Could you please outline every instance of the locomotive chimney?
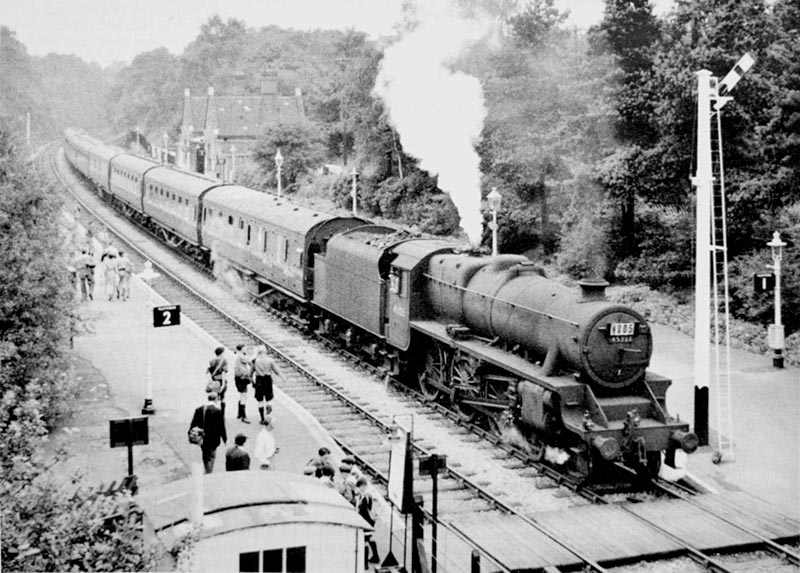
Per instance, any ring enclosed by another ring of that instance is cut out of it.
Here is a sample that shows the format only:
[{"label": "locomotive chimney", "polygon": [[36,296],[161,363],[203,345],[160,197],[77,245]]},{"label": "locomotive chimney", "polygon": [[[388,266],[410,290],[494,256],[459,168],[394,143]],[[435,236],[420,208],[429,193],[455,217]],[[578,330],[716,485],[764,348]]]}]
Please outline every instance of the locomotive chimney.
[{"label": "locomotive chimney", "polygon": [[606,300],[605,294],[605,290],[609,283],[603,279],[596,278],[592,279],[582,279],[579,283],[582,295],[581,302]]}]

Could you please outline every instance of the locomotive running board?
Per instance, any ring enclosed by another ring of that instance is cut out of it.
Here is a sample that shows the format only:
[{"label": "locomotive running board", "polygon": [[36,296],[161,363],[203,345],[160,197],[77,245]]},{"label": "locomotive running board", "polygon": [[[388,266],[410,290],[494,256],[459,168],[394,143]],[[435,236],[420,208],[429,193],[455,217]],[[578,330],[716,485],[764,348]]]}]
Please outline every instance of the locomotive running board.
[{"label": "locomotive running board", "polygon": [[449,336],[446,325],[433,321],[410,321],[410,328],[426,336],[437,340],[454,349],[458,349],[475,356],[508,372],[529,380],[533,379],[549,389],[568,394],[570,388],[575,388],[582,392],[584,386],[569,376],[549,376],[545,374],[543,368],[509,352],[492,346],[485,341],[473,339],[457,339]]}]

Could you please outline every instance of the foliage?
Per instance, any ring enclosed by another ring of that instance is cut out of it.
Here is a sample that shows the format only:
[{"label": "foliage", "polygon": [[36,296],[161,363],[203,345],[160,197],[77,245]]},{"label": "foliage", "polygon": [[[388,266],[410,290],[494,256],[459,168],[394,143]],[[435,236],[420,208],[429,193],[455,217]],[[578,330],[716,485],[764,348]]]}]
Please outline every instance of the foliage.
[{"label": "foliage", "polygon": [[276,154],[279,150],[283,158],[281,173],[284,190],[288,191],[290,187],[296,184],[301,176],[307,173],[310,169],[318,167],[324,158],[324,150],[321,131],[311,123],[291,123],[289,124],[279,124],[268,127],[263,137],[259,142],[254,153],[254,159],[265,173],[277,182],[277,169],[275,161]]},{"label": "foliage", "polygon": [[639,239],[640,256],[626,259],[616,266],[614,273],[618,278],[635,283],[640,282],[654,288],[677,289],[691,287],[694,277],[693,260],[686,254],[693,252],[693,234],[686,231],[694,226],[691,212],[681,209],[653,206],[640,202],[637,207],[638,212],[636,234]]},{"label": "foliage", "polygon": [[119,531],[108,531],[102,520],[118,506],[97,508],[104,501],[96,492],[68,492],[47,475],[39,450],[49,429],[69,405],[78,384],[69,374],[66,359],[71,331],[71,317],[74,312],[74,290],[65,263],[68,254],[58,228],[60,203],[58,196],[34,171],[32,164],[25,164],[18,157],[7,127],[0,122],[0,241],[0,509],[3,526],[2,559],[4,568],[10,571],[51,570],[127,570],[139,568],[147,558],[139,541]]},{"label": "foliage", "polygon": [[[406,177],[386,179],[380,182],[369,178],[364,178],[359,182],[357,199],[359,209],[373,216],[397,220],[422,232],[441,235],[454,235],[459,233],[458,214],[450,198],[436,187],[436,179],[417,169],[411,169]],[[352,204],[351,186],[352,178],[343,175],[334,185],[333,195],[336,205],[349,209]]]},{"label": "foliage", "polygon": [[781,274],[782,319],[787,335],[800,331],[800,315],[792,310],[800,307],[800,258],[796,244],[788,242],[800,235],[800,205],[796,205],[783,212],[773,227],[766,228],[757,238],[761,239],[761,247],[737,258],[730,267],[730,308],[733,315],[756,324],[765,325],[774,323],[774,293],[755,293],[752,276],[756,273],[770,272],[773,262],[770,249],[765,244],[772,239],[771,230],[778,230],[787,245],[784,249],[781,265]]},{"label": "foliage", "polygon": [[9,27],[1,26],[0,31],[0,74],[2,85],[0,92],[0,116],[6,115],[6,128],[20,136],[26,132],[26,114],[30,114],[31,139],[33,144],[43,143],[68,126],[80,126],[98,133],[107,130],[104,102],[107,86],[106,78],[99,66],[86,64],[76,57],[51,54],[43,58],[29,56],[26,49]]},{"label": "foliage", "polygon": [[131,64],[120,70],[116,75],[114,84],[108,96],[112,104],[115,126],[118,131],[133,131],[137,125],[143,134],[154,130],[174,132],[174,127],[178,125],[183,103],[183,90],[179,82],[179,61],[164,48],[154,50],[137,55]]},{"label": "foliage", "polygon": [[[128,494],[120,493],[108,496],[89,489],[76,487],[81,476],[74,476],[71,484],[65,484],[48,477],[39,478],[11,498],[9,505],[4,507],[3,523],[4,529],[2,556],[4,567],[9,571],[129,571],[149,569],[155,557],[151,549],[144,550],[141,534],[135,528],[135,521],[124,518],[133,501]],[[119,513],[120,519],[112,519]]]},{"label": "foliage", "polygon": [[[507,200],[502,209],[501,251],[523,252],[538,246],[549,253],[556,248],[561,231],[558,224],[564,208],[570,204],[569,194],[579,173],[584,172],[613,146],[610,128],[613,111],[604,98],[598,96],[604,93],[612,71],[610,58],[588,54],[585,38],[553,28],[559,19],[545,9],[540,23],[527,23],[524,35],[505,38],[498,49],[491,49],[485,54],[473,54],[473,63],[467,68],[481,77],[486,95],[488,114],[479,150],[482,160],[481,167]],[[524,17],[533,18],[537,13],[528,11]],[[530,30],[538,30],[536,39],[530,35]]]}]

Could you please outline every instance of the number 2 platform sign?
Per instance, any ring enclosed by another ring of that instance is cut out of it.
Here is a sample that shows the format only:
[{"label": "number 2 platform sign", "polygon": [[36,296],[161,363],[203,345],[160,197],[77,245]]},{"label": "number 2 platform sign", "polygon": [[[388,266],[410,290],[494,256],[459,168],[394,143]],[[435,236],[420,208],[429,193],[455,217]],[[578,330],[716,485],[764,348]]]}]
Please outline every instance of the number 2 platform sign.
[{"label": "number 2 platform sign", "polygon": [[153,307],[153,327],[166,327],[180,325],[180,305],[171,305],[167,306]]}]

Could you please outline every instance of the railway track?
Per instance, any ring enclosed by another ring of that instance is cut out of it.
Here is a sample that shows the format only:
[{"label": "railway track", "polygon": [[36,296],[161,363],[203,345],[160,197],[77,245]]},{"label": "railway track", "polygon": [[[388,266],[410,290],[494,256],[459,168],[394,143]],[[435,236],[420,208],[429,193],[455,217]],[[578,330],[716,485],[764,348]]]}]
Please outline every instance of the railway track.
[{"label": "railway track", "polygon": [[[298,333],[288,334],[279,320],[272,320],[267,328],[261,320],[257,329],[223,309],[165,266],[156,265],[161,276],[152,282],[152,287],[172,304],[180,304],[183,313],[227,347],[242,343],[265,345],[280,361],[280,367],[287,380],[280,389],[308,410],[346,451],[350,453],[383,485],[388,480],[389,448],[388,437],[393,429],[393,419],[382,415],[363,397],[355,397],[342,390],[342,379],[311,364],[306,347],[298,342]],[[514,508],[489,490],[492,484],[478,483],[465,474],[450,466],[443,473],[439,482],[439,520],[453,535],[482,550],[486,558],[501,570],[525,569],[556,564],[569,568],[581,567],[602,571],[619,560],[630,560],[633,548],[624,549],[622,558],[610,558],[607,552],[592,552],[587,544],[575,543],[581,537],[573,525],[567,528],[559,527],[553,515],[536,513],[530,508]],[[621,512],[637,522],[648,535],[668,539],[670,549],[661,553],[688,555],[705,566],[717,571],[729,570],[706,550],[697,547],[687,538],[663,526],[658,513],[649,517],[636,509],[645,504],[614,504],[614,514]],[[509,465],[536,477],[542,475],[539,469],[530,470],[524,452],[495,444],[496,457]],[[449,413],[437,405],[421,401],[411,393],[402,398],[414,410],[427,416],[451,417]],[[422,494],[425,508],[433,506],[430,482],[415,476],[414,490]],[[126,246],[137,266],[150,257],[137,239]],[[415,456],[427,456],[432,452],[423,441],[414,444]],[[491,433],[472,427],[462,431],[482,432],[482,438],[492,439]],[[88,214],[93,212],[93,205],[84,202],[83,208]],[[520,550],[519,540],[526,540],[528,552]],[[589,494],[593,501],[598,501],[598,495]],[[721,516],[715,516],[719,523],[725,523]],[[705,514],[712,515],[708,508],[702,508]],[[128,241],[119,234],[118,242]],[[757,538],[760,533],[747,532]],[[593,511],[601,506],[588,506]],[[511,555],[513,544],[517,554]]]}]

